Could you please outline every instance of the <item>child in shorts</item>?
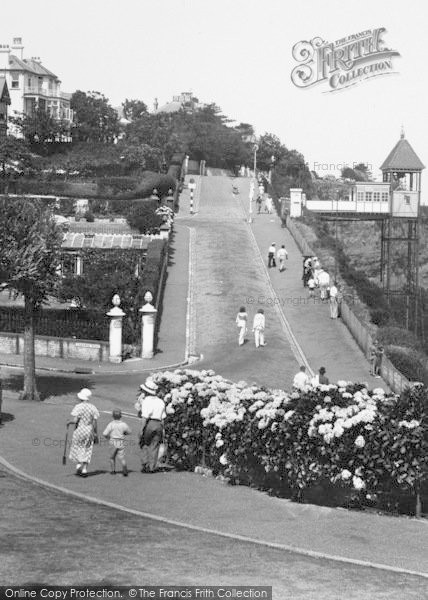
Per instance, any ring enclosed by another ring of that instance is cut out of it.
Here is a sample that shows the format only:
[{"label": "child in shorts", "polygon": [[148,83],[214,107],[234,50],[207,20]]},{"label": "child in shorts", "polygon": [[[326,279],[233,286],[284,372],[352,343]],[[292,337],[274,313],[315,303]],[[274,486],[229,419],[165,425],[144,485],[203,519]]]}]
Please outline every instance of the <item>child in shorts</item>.
[{"label": "child in shorts", "polygon": [[111,474],[116,474],[115,465],[116,456],[119,459],[122,465],[122,472],[123,476],[128,476],[128,472],[125,458],[124,441],[125,436],[130,434],[131,430],[127,424],[122,419],[122,414],[120,410],[116,409],[112,412],[113,419],[107,426],[103,433],[103,436],[109,439],[109,445],[111,446],[110,461]]}]

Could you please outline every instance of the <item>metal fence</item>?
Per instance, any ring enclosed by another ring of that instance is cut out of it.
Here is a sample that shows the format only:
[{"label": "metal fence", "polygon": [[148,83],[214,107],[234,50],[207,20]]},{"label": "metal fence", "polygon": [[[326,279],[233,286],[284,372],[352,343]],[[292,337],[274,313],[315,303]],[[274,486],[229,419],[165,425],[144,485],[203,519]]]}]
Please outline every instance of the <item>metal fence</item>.
[{"label": "metal fence", "polygon": [[[95,311],[75,309],[43,309],[35,313],[34,320],[34,331],[36,335],[41,335],[55,337],[80,338],[82,339],[108,341],[109,337],[109,320],[107,316]],[[0,331],[18,333],[22,333],[25,328],[24,309],[21,307],[12,307],[0,306]]]}]

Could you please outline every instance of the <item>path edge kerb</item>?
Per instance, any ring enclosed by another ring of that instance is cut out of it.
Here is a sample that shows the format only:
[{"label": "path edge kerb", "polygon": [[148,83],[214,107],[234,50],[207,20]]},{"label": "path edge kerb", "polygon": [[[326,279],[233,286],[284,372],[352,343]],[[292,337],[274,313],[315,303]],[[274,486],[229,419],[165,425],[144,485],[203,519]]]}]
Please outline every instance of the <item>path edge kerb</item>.
[{"label": "path edge kerb", "polygon": [[162,523],[195,531],[202,533],[220,536],[225,538],[258,545],[310,557],[366,567],[385,571],[428,579],[428,573],[424,573],[372,562],[338,556],[282,544],[260,540],[237,534],[233,534],[189,524],[179,521],[133,509],[111,502],[70,490],[61,486],[48,482],[28,474],[15,467],[0,455],[0,464],[19,478],[30,481],[42,487],[52,489],[61,493],[67,496],[78,498],[84,501],[103,506]]}]

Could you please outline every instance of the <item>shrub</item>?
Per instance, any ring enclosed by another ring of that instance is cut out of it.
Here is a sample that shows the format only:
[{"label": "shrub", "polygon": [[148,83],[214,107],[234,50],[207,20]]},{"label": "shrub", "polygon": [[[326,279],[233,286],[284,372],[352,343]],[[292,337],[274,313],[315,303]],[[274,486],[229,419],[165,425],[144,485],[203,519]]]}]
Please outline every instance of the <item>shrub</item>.
[{"label": "shrub", "polygon": [[400,327],[390,326],[388,327],[380,327],[378,330],[377,337],[381,344],[385,346],[389,345],[413,348],[415,349],[419,349],[420,343],[418,339],[413,332]]},{"label": "shrub", "polygon": [[393,364],[405,377],[411,381],[420,381],[428,385],[428,374],[420,356],[417,352],[409,348],[390,345],[385,348],[386,355]]},{"label": "shrub", "polygon": [[370,312],[370,316],[372,323],[380,327],[388,324],[391,318],[390,311],[383,308],[376,309],[372,309]]},{"label": "shrub", "polygon": [[159,207],[156,201],[147,200],[143,201],[134,201],[127,215],[127,221],[130,227],[136,229],[143,234],[149,234],[158,233],[160,226],[162,223],[162,217],[156,214],[155,210]]},{"label": "shrub", "polygon": [[351,502],[373,506],[392,506],[398,503],[385,502],[386,496],[406,495],[415,508],[415,496],[425,492],[428,474],[427,389],[421,385],[405,391],[400,398],[379,389],[368,391],[363,385],[342,381],[336,385],[309,387],[303,392],[288,394],[283,391],[228,381],[210,371],[186,370],[156,373],[152,376],[159,385],[159,395],[164,398],[167,413],[166,426],[169,460],[180,469],[193,469],[203,461],[216,473],[226,476],[231,482],[247,484],[277,494],[286,493],[299,500],[311,497],[311,490],[327,494],[329,502],[342,502],[349,507]]},{"label": "shrub", "polygon": [[92,223],[95,221],[95,218],[93,213],[89,210],[85,212],[84,217],[85,218],[87,222]]}]

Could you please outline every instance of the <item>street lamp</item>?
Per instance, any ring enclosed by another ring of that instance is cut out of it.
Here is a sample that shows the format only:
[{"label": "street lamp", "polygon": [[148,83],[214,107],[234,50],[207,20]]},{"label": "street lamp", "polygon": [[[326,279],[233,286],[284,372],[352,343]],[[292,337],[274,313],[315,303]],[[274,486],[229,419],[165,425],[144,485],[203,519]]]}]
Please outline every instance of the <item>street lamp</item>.
[{"label": "street lamp", "polygon": [[270,167],[268,177],[269,186],[270,185],[272,184],[272,172],[274,167],[275,161],[275,157],[273,154],[271,157]]}]

